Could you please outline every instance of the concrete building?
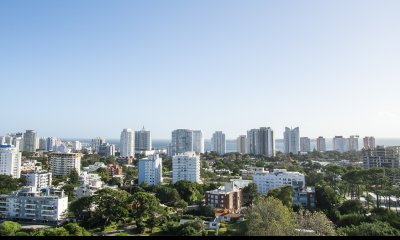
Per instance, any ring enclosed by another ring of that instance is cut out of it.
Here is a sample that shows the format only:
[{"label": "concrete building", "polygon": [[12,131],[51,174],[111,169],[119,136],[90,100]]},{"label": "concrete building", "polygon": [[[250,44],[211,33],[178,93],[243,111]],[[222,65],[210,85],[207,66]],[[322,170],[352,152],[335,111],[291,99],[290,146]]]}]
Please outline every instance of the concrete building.
[{"label": "concrete building", "polygon": [[373,168],[384,168],[382,167],[391,168],[399,168],[400,164],[400,146],[384,147],[386,146],[377,146],[373,149],[363,149],[362,154],[363,163],[363,167],[366,169]]},{"label": "concrete building", "polygon": [[[235,213],[239,212],[242,206],[242,189],[234,188],[228,188],[225,186],[223,186],[219,188],[211,191],[207,191],[205,195],[205,204],[213,206],[214,208],[218,208],[227,209],[230,213]],[[227,183],[228,185],[231,183]]]},{"label": "concrete building", "polygon": [[85,171],[89,173],[97,171],[100,168],[107,168],[107,166],[102,162],[96,162],[92,165],[87,166],[89,167],[85,167],[83,168],[84,170]]},{"label": "concrete building", "polygon": [[13,177],[14,178],[20,178],[21,170],[21,152],[18,152],[16,148],[11,145],[0,145],[0,175],[8,175]]},{"label": "concrete building", "polygon": [[121,165],[115,164],[108,164],[107,167],[107,169],[109,173],[109,177],[112,178],[116,176],[124,175],[123,174],[123,172],[121,167],[119,166]]},{"label": "concrete building", "polygon": [[132,130],[133,129],[123,129],[122,133],[121,131],[120,142],[120,156],[123,157],[134,157],[135,155],[135,153],[134,148],[135,150],[134,142],[135,144],[134,138],[134,134]]},{"label": "concrete building", "polygon": [[310,138],[306,137],[301,137],[300,140],[300,152],[310,152],[311,150],[311,143]]},{"label": "concrete building", "polygon": [[285,126],[284,139],[285,153],[287,154],[291,153],[296,154],[298,154],[300,150],[300,138],[299,127],[297,127],[293,129],[286,127]]},{"label": "concrete building", "polygon": [[348,151],[358,151],[359,147],[358,146],[358,140],[359,136],[350,136],[350,138],[348,140]]},{"label": "concrete building", "polygon": [[194,152],[187,152],[185,153],[173,156],[172,164],[173,180],[172,182],[175,183],[178,181],[183,180],[188,180],[186,181],[201,183],[200,176],[200,156],[198,155]]},{"label": "concrete building", "polygon": [[246,143],[247,149],[247,153],[257,155],[263,155],[269,157],[274,157],[275,155],[275,143],[274,134],[273,130],[269,127],[262,127],[258,129],[252,129],[248,131],[247,132],[247,145]]},{"label": "concrete building", "polygon": [[220,155],[224,155],[226,152],[226,145],[225,134],[221,131],[217,131],[212,135],[211,142],[211,150],[218,153]]},{"label": "concrete building", "polygon": [[325,152],[326,150],[326,143],[325,138],[324,138],[321,136],[317,138],[317,151],[320,152]]},{"label": "concrete building", "polygon": [[115,156],[115,145],[107,143],[103,143],[99,146],[98,153],[99,155],[103,157],[106,157]]},{"label": "concrete building", "polygon": [[72,145],[72,149],[75,151],[81,151],[82,149],[82,145],[80,141],[73,141]]},{"label": "concrete building", "polygon": [[374,149],[376,145],[375,144],[375,138],[372,136],[367,136],[363,138],[363,143],[364,149],[368,150],[369,149]]},{"label": "concrete building", "polygon": [[93,153],[98,153],[99,151],[100,146],[104,143],[106,143],[105,138],[99,137],[96,138],[91,140],[91,146]]},{"label": "concrete building", "polygon": [[246,145],[247,139],[246,135],[241,135],[237,138],[236,142],[237,140],[237,152],[241,154],[245,154],[247,153],[246,149]]},{"label": "concrete building", "polygon": [[145,181],[148,185],[155,185],[163,182],[162,171],[162,157],[161,159],[157,153],[156,155],[150,156],[146,158],[140,159],[138,163],[138,183],[140,184]]},{"label": "concrete building", "polygon": [[171,155],[179,154],[193,151],[193,131],[188,129],[177,129],[172,132],[171,145]]},{"label": "concrete building", "polygon": [[24,141],[23,151],[30,152],[35,152],[38,146],[38,137],[36,131],[32,130],[26,130],[26,131],[23,137]]},{"label": "concrete building", "polygon": [[148,151],[152,150],[152,142],[151,135],[150,131],[146,131],[144,127],[143,128],[143,129],[139,131],[135,131],[135,150],[136,152],[141,151]]},{"label": "concrete building", "polygon": [[333,151],[337,151],[341,153],[345,152],[346,150],[346,139],[341,136],[335,136],[333,139]]},{"label": "concrete building", "polygon": [[193,133],[193,151],[199,154],[205,152],[204,143],[204,139],[203,132],[200,130],[194,130]]},{"label": "concrete building", "polygon": [[101,180],[101,178],[98,174],[92,173],[83,172],[79,177],[79,185],[76,191],[76,195],[78,199],[79,198],[87,196],[91,196],[95,195],[96,192],[102,189],[108,188],[116,190],[118,189],[118,186],[109,186]]},{"label": "concrete building", "polygon": [[244,169],[240,170],[241,176],[244,177],[252,176],[257,172],[265,173],[265,172],[269,173],[266,171],[265,171],[264,167],[247,166],[246,165],[246,169]]},{"label": "concrete building", "polygon": [[77,172],[80,173],[81,159],[81,154],[79,153],[52,153],[50,156],[50,165],[51,173],[55,176],[68,176],[68,175],[72,169],[76,169]]},{"label": "concrete building", "polygon": [[43,138],[43,137],[39,139],[39,150],[45,151],[49,151],[47,149],[47,142],[46,138]]},{"label": "concrete building", "polygon": [[33,172],[25,174],[24,174],[26,178],[26,185],[35,187],[38,189],[50,187],[52,184],[52,173],[44,170],[38,171]]},{"label": "concrete building", "polygon": [[29,186],[17,191],[15,191],[8,195],[0,195],[0,218],[8,219],[8,220],[20,222],[24,222],[47,223],[58,224],[64,221],[68,206],[68,196],[63,193],[65,191],[54,188],[44,188],[39,190],[35,187]]},{"label": "concrete building", "polygon": [[305,187],[305,178],[304,174],[297,172],[289,172],[285,169],[274,169],[274,171],[270,173],[266,172],[264,173],[260,172],[256,172],[253,176],[253,181],[257,186],[259,193],[264,195],[268,193],[269,190],[279,188],[285,186],[292,186],[295,191],[301,189]]}]

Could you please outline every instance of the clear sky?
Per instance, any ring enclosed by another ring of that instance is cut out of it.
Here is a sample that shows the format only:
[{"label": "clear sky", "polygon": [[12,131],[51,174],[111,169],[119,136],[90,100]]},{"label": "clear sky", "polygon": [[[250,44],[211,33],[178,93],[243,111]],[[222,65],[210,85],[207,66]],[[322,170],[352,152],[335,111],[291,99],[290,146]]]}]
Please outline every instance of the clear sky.
[{"label": "clear sky", "polygon": [[150,130],[154,139],[168,139],[174,128],[202,129],[207,140],[215,130],[225,131],[227,139],[232,139],[252,128],[270,126],[275,130],[276,138],[281,138],[285,126],[300,126],[300,135],[309,137],[359,134],[380,137],[400,137],[400,0],[336,0],[332,1],[312,0],[176,0],[34,0],[0,0],[0,93],[2,104],[0,134],[35,129],[42,136],[93,138],[99,136],[118,138],[122,128],[140,129],[143,125]]}]

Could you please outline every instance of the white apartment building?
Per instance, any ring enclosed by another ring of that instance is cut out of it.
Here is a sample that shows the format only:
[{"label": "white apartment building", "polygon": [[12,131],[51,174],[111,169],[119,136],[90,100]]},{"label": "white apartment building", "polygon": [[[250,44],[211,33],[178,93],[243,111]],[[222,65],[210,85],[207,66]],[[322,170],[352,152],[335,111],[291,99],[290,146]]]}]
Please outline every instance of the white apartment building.
[{"label": "white apartment building", "polygon": [[72,169],[76,169],[77,172],[80,173],[81,159],[81,154],[79,153],[54,153],[50,155],[50,168],[53,175],[54,176],[67,176],[70,172]]},{"label": "white apartment building", "polygon": [[226,152],[226,145],[225,134],[221,131],[216,131],[212,136],[211,141],[211,145],[212,149],[211,150],[218,153],[220,155],[224,155]]},{"label": "white apartment building", "polygon": [[97,174],[85,172],[83,172],[79,177],[79,185],[76,191],[76,195],[78,199],[79,198],[86,196],[90,196],[95,195],[96,192],[102,189],[107,188],[118,190],[118,186],[109,186],[101,180],[101,177]]},{"label": "white apartment building", "polygon": [[171,155],[169,156],[172,156],[176,154],[179,154],[193,151],[193,131],[188,129],[177,129],[172,132],[171,137],[171,152],[170,150]]},{"label": "white apartment building", "polygon": [[247,152],[246,149],[246,145],[247,139],[246,135],[240,135],[236,140],[237,148],[237,152],[241,154],[245,154]]},{"label": "white apartment building", "polygon": [[205,152],[204,143],[204,139],[203,132],[200,130],[194,130],[193,133],[193,151],[197,153],[203,153]]},{"label": "white apartment building", "polygon": [[141,151],[149,151],[152,149],[152,145],[151,132],[145,130],[144,125],[141,131],[135,131],[135,150],[136,152]]},{"label": "white apartment building", "polygon": [[180,154],[173,156],[172,166],[173,178],[173,183],[177,183],[175,182],[182,180],[188,180],[186,181],[201,183],[200,176],[200,156],[198,155],[194,152],[185,152],[187,153]]},{"label": "white apartment building", "polygon": [[263,172],[261,173],[267,172],[267,173],[269,172],[265,171],[264,167],[247,166],[246,165],[246,169],[244,169],[240,170],[241,176],[243,177],[252,176],[257,172]]},{"label": "white apartment building", "polygon": [[107,166],[102,162],[96,162],[92,165],[87,166],[89,167],[84,167],[83,170],[90,173],[93,172],[97,171],[100,168],[107,168]]},{"label": "white apartment building", "polygon": [[37,189],[44,188],[48,187],[52,185],[52,174],[53,173],[42,170],[43,171],[37,171],[30,173],[24,174],[26,178],[26,185],[36,187]]},{"label": "white apartment building", "polygon": [[261,172],[256,172],[253,176],[253,181],[257,186],[259,193],[264,195],[268,193],[269,190],[282,187],[287,185],[291,186],[295,189],[301,189],[305,187],[305,178],[304,174],[297,172],[289,172],[285,169],[274,169],[274,171],[270,173],[268,172],[263,173]]},{"label": "white apartment building", "polygon": [[135,155],[135,150],[134,152],[135,147],[134,132],[133,133],[132,129],[123,129],[122,133],[121,131],[120,142],[120,156],[123,157],[134,157]]},{"label": "white apartment building", "polygon": [[20,178],[21,170],[21,152],[19,152],[16,148],[11,145],[0,145],[0,175],[9,175],[13,177],[14,178]]},{"label": "white apartment building", "polygon": [[63,221],[68,207],[68,196],[65,195],[63,190],[61,190],[54,188],[45,188],[40,190],[35,187],[29,186],[17,191],[15,191],[8,195],[0,195],[0,217],[14,221],[30,221],[40,223],[59,223]]},{"label": "white apartment building", "polygon": [[355,135],[357,136],[350,136],[350,138],[348,140],[348,145],[349,143],[348,150],[351,151],[358,151],[359,148],[358,143],[359,136]]},{"label": "white apartment building", "polygon": [[300,150],[300,141],[299,127],[297,127],[293,129],[286,127],[285,126],[284,139],[285,153],[287,154],[291,153],[296,154],[298,154]]},{"label": "white apartment building", "polygon": [[311,150],[311,142],[310,138],[306,137],[301,137],[300,140],[300,152],[310,152]]},{"label": "white apartment building", "polygon": [[72,145],[72,149],[75,151],[81,151],[82,149],[82,143],[79,141],[73,141]]},{"label": "white apartment building", "polygon": [[158,154],[156,154],[146,158],[140,159],[138,163],[138,183],[140,184],[145,181],[148,185],[155,185],[163,182],[162,173],[162,158],[160,158]]}]

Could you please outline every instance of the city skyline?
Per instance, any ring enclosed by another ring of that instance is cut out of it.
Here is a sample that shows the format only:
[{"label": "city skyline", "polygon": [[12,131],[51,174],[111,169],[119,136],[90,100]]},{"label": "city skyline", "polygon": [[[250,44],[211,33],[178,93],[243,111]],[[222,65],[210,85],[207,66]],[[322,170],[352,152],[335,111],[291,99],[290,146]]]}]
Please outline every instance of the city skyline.
[{"label": "city skyline", "polygon": [[400,54],[399,1],[395,0],[339,0],[332,2],[310,1],[277,1],[255,0],[250,3],[242,1],[159,1],[143,2],[122,0],[117,3],[99,0],[77,1],[0,1],[0,19],[1,39],[0,77],[3,100],[13,107],[7,108],[7,117],[2,119],[1,134],[34,128],[41,136],[58,136],[64,138],[76,138],[102,136],[117,138],[121,129],[128,128],[139,130],[143,125],[152,131],[154,138],[169,139],[172,129],[202,129],[207,140],[215,130],[224,131],[227,139],[233,139],[251,129],[265,126],[273,128],[278,139],[285,127],[300,126],[302,136],[317,136],[354,135],[393,138],[400,137],[400,112],[396,109],[400,102],[397,91],[400,87]]}]

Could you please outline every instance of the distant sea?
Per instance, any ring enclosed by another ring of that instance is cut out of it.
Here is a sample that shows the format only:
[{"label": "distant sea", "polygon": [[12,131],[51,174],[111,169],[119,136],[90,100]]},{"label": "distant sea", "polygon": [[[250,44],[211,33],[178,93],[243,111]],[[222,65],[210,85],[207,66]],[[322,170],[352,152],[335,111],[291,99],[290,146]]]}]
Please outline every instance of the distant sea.
[{"label": "distant sea", "polygon": [[[376,138],[376,145],[395,146],[400,146],[400,138]],[[152,144],[154,149],[166,149],[166,147],[170,142],[170,140],[153,139]],[[226,152],[237,152],[236,145],[236,140],[226,140]],[[284,139],[275,139],[275,145],[276,151],[284,151]],[[64,141],[73,141],[78,140],[84,145],[90,145],[92,139],[61,139]],[[326,139],[326,146],[327,150],[332,150],[333,146],[332,139]],[[211,151],[211,140],[205,140],[205,151]],[[106,139],[107,143],[114,144],[118,147],[119,143],[119,139]],[[311,149],[316,148],[316,140],[312,138],[311,143]],[[363,148],[362,137],[359,140],[359,149]]]}]

